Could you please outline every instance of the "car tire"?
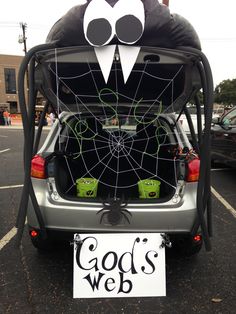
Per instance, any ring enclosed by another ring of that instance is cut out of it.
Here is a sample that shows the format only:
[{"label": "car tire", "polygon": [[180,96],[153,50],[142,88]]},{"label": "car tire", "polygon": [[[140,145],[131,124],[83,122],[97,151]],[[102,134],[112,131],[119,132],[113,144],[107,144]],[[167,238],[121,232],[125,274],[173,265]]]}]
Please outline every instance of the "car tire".
[{"label": "car tire", "polygon": [[218,168],[219,167],[219,163],[216,162],[215,159],[211,159],[211,168]]},{"label": "car tire", "polygon": [[50,252],[54,250],[53,240],[52,242],[51,239],[43,239],[39,236],[34,238],[31,237],[31,241],[34,247],[38,249],[38,251],[43,253],[44,252]]},{"label": "car tire", "polygon": [[177,235],[179,236],[174,236],[171,240],[173,249],[176,254],[183,257],[190,257],[195,255],[199,253],[202,247],[203,242],[202,241],[196,242],[193,240],[193,236],[191,235]]}]

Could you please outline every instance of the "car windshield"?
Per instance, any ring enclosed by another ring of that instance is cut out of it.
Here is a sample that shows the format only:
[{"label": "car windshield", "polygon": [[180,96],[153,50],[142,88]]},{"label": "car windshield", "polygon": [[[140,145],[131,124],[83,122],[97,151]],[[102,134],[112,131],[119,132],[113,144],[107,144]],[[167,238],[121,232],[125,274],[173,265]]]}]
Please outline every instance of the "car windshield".
[{"label": "car windshield", "polygon": [[232,125],[236,125],[236,109],[235,109],[231,111],[224,116],[222,120],[223,125],[227,126]]}]

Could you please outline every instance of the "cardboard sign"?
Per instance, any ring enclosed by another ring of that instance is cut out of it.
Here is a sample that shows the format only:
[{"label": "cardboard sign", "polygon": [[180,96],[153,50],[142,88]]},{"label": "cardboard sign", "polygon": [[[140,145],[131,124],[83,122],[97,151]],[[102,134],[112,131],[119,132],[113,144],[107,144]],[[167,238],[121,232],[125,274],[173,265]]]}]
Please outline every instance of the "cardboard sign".
[{"label": "cardboard sign", "polygon": [[160,234],[156,233],[128,234],[90,234],[74,235],[75,239],[81,239],[74,244],[74,269],[73,298],[100,298],[123,297],[141,297],[166,296],[166,290],[165,255],[165,248],[161,247],[162,242],[162,238]]}]

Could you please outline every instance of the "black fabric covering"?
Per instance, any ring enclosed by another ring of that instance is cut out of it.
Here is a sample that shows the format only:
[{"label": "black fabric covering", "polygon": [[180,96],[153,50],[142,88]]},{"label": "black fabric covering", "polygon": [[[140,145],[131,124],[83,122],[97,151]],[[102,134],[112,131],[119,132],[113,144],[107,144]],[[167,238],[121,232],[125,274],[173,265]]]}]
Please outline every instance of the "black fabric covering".
[{"label": "black fabric covering", "polygon": [[[201,50],[200,42],[197,33],[191,24],[183,17],[177,14],[171,14],[168,7],[158,2],[158,0],[142,0],[144,5],[145,13],[145,27],[143,35],[135,45],[144,46],[153,46],[167,48],[176,48],[179,46],[188,46]],[[75,6],[66,13],[61,19],[56,22],[50,31],[46,40],[48,42],[56,41],[59,47],[74,46],[86,46],[88,43],[84,35],[83,22],[83,17],[88,4]],[[110,43],[111,44],[118,44],[120,43],[116,35]],[[118,1],[110,0],[106,0],[112,7]]]}]

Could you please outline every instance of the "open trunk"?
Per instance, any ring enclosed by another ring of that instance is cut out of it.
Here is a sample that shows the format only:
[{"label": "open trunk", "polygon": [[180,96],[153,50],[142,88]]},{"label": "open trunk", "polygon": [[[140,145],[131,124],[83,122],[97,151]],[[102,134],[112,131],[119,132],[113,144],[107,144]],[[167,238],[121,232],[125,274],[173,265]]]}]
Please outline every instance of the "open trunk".
[{"label": "open trunk", "polygon": [[[60,134],[55,147],[55,175],[58,192],[65,198],[87,199],[89,201],[122,198],[131,201],[166,201],[174,195],[180,175],[179,167],[180,161],[178,154],[179,148],[184,148],[187,144],[181,138],[181,131],[175,129],[176,120],[170,115],[182,110],[193,93],[200,88],[200,78],[199,71],[196,65],[197,56],[184,52],[160,49],[149,47],[135,47],[131,54],[137,51],[130,68],[126,61],[130,58],[123,52],[124,46],[113,47],[110,62],[110,67],[103,68],[98,50],[90,47],[70,48],[45,51],[37,55],[38,61],[36,72],[36,85],[57,113],[67,112],[59,118],[58,126]],[[140,191],[143,185],[160,185],[160,194],[152,190],[144,197]],[[84,186],[93,180],[91,186],[84,187],[87,194],[77,192],[81,189],[80,180],[84,180]]]},{"label": "open trunk", "polygon": [[[180,175],[179,170],[179,165],[180,161],[178,157],[177,148],[183,144],[178,142],[174,130],[174,126],[163,117],[159,116],[150,116],[145,118],[128,116],[117,119],[113,117],[84,117],[76,115],[72,116],[63,120],[61,133],[55,147],[55,156],[54,160],[55,170],[55,176],[57,188],[62,197],[67,198],[75,198],[79,200],[83,199],[88,201],[97,200],[104,201],[110,198],[122,198],[130,201],[134,200],[151,201],[153,200],[161,202],[171,198],[175,192],[178,180]],[[87,185],[85,194],[78,193],[81,188],[78,184],[79,178]],[[142,183],[149,185],[147,194],[143,197],[143,185],[138,182],[144,180],[149,180]],[[159,197],[158,195],[157,186],[151,187],[160,181]],[[97,187],[94,186],[94,180],[90,186],[92,179],[97,179]]]}]

